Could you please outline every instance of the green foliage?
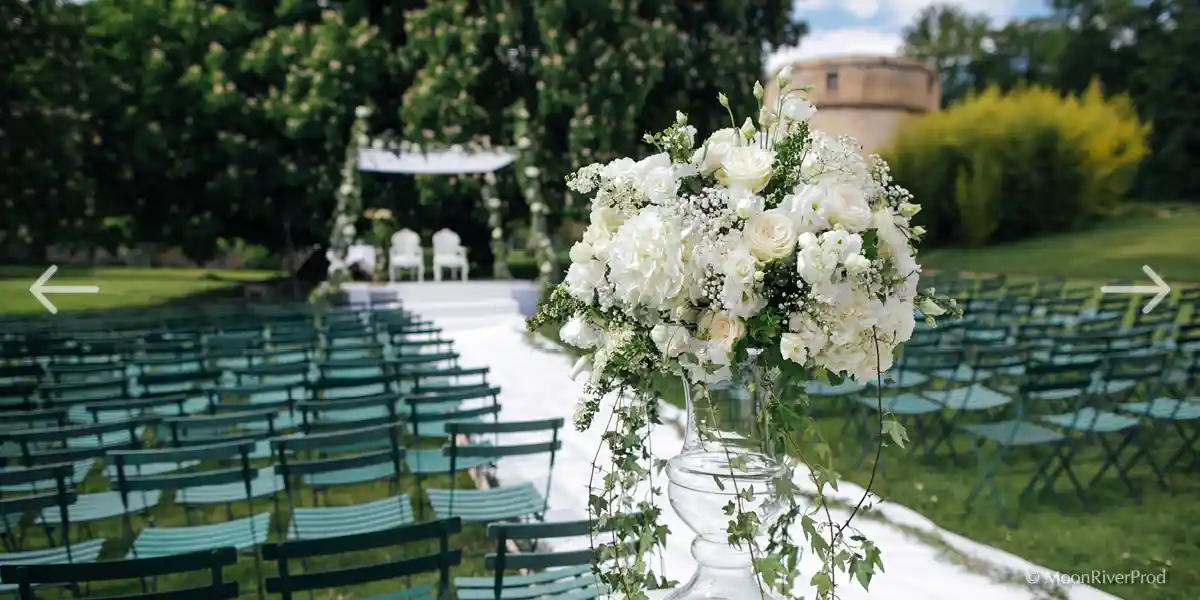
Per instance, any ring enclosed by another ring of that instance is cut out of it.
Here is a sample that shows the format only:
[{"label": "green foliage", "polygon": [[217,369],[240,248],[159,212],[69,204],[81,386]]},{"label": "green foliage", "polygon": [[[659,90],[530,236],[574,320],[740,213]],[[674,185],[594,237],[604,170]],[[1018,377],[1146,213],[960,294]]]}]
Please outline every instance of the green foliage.
[{"label": "green foliage", "polygon": [[1154,125],[1149,140],[1150,153],[1139,172],[1135,193],[1148,200],[1194,200],[1200,197],[1200,170],[1194,149],[1200,138],[1200,62],[1188,59],[1200,52],[1200,11],[1193,0],[1052,0],[1049,15],[999,23],[949,4],[930,5],[904,30],[905,54],[935,64],[941,78],[944,105],[950,105],[992,86],[1007,91],[1033,84],[1049,86],[1061,92],[1083,93],[1097,78],[1110,93],[1128,93],[1140,117]]},{"label": "green foliage", "polygon": [[[790,20],[791,1],[737,0],[710,4],[664,0],[642,3],[636,12],[614,5],[558,0],[533,4],[511,0],[409,0],[397,3],[344,0],[327,3],[291,0],[93,0],[83,3],[34,0],[0,3],[0,34],[6,50],[0,57],[1,86],[8,110],[0,114],[0,197],[8,217],[0,225],[0,240],[37,259],[50,244],[76,242],[81,246],[151,243],[179,245],[195,260],[213,256],[217,238],[240,238],[276,252],[327,241],[355,106],[374,106],[367,134],[392,131],[412,142],[460,143],[486,136],[497,145],[517,145],[513,105],[527,111],[529,144],[523,162],[539,167],[538,190],[547,232],[585,207],[572,205],[561,180],[580,163],[643,152],[639,134],[671,121],[671,106],[724,89],[746,90],[761,71],[761,48],[795,44],[803,27]],[[370,177],[362,182],[363,206],[393,208],[398,222],[427,236],[443,226],[460,232],[480,273],[490,271],[491,230],[477,177]],[[495,191],[508,209],[499,228],[528,217],[515,177],[501,172]],[[691,115],[704,134],[720,125],[724,109]],[[117,230],[104,224],[109,217],[130,219]],[[747,108],[753,98],[732,97],[734,107]]]},{"label": "green foliage", "polygon": [[885,154],[897,183],[908,188],[922,203],[923,209],[915,220],[930,231],[930,243],[980,245],[1069,230],[1093,218],[1108,215],[1128,194],[1145,151],[1148,128],[1139,121],[1126,97],[1104,98],[1096,85],[1079,97],[1062,97],[1046,88],[1031,88],[1004,95],[994,88],[942,112],[908,122],[902,127],[892,148]]}]

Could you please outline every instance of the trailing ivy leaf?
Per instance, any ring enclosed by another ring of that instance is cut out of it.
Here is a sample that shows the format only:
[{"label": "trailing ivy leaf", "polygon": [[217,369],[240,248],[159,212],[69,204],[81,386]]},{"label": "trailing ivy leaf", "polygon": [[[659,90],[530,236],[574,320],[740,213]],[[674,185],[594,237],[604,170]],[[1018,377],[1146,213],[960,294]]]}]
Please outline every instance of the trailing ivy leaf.
[{"label": "trailing ivy leaf", "polygon": [[899,422],[893,419],[883,420],[882,428],[883,433],[891,439],[898,447],[903,448],[908,441],[906,430]]}]

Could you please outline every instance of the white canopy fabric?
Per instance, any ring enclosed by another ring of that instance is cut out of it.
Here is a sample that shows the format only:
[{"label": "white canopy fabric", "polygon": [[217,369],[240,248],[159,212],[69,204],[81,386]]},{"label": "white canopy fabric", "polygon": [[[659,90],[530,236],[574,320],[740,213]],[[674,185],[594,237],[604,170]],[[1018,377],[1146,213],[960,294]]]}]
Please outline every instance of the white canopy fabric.
[{"label": "white canopy fabric", "polygon": [[491,150],[470,152],[461,148],[424,152],[405,150],[395,151],[383,149],[366,148],[359,150],[358,163],[360,171],[411,174],[440,174],[445,175],[483,173],[493,172],[507,166],[515,161],[516,155],[500,150]]}]

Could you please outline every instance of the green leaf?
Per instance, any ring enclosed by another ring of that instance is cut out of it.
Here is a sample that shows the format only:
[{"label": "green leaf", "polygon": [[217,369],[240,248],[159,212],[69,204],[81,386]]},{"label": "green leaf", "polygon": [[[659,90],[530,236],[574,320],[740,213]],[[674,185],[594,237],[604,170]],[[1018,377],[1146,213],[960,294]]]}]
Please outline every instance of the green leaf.
[{"label": "green leaf", "polygon": [[882,427],[883,433],[891,439],[894,444],[903,449],[908,441],[907,434],[905,428],[897,421],[893,419],[883,420]]}]

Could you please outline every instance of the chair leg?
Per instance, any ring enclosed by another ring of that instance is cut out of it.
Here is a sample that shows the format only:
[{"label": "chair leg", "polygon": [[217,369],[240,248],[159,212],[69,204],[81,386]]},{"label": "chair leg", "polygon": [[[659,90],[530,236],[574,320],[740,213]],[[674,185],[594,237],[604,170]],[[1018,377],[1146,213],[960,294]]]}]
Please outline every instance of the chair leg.
[{"label": "chair leg", "polygon": [[1142,453],[1136,453],[1128,460],[1122,460],[1125,451],[1135,440],[1138,434],[1136,429],[1132,429],[1124,434],[1115,446],[1109,441],[1108,437],[1103,435],[1097,436],[1097,440],[1104,455],[1102,464],[1096,473],[1088,482],[1086,487],[1090,491],[1096,486],[1106,472],[1111,468],[1115,470],[1118,478],[1127,489],[1130,495],[1136,499],[1140,500],[1140,493],[1129,476],[1129,472],[1139,459]]},{"label": "chair leg", "polygon": [[995,503],[1002,521],[1010,528],[1016,528],[1016,520],[1010,516],[999,491],[995,484],[995,479],[1001,466],[1005,464],[1005,459],[1012,450],[1002,446],[997,447],[996,454],[988,461],[983,454],[984,444],[972,436],[971,441],[971,451],[975,455],[979,471],[979,479],[973,487],[964,503],[965,511],[970,512],[974,501],[980,494],[986,490]]}]

